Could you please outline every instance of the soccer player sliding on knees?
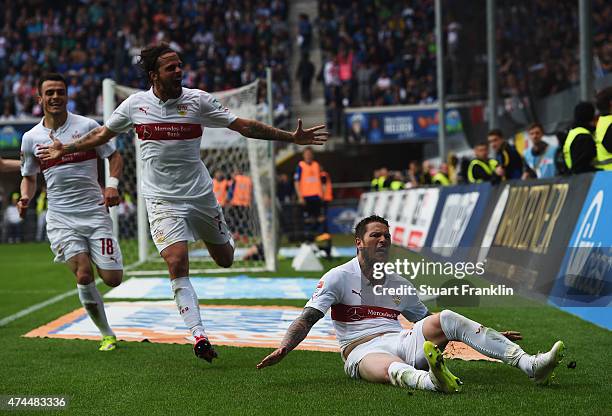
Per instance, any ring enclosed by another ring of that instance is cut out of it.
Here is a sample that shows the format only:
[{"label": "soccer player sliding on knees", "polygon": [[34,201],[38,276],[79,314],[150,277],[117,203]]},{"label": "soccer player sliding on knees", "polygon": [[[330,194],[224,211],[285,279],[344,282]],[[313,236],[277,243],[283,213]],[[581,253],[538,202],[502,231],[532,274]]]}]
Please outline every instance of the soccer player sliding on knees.
[{"label": "soccer player sliding on knees", "polygon": [[41,149],[42,160],[56,160],[67,154],[87,150],[108,142],[119,133],[135,128],[141,147],[143,163],[142,193],[146,201],[151,234],[157,248],[167,265],[175,300],[180,314],[195,339],[194,351],[197,356],[211,362],[217,355],[209,341],[202,323],[197,296],[189,280],[188,242],[202,239],[217,265],[230,268],[234,259],[234,243],[222,210],[214,195],[211,176],[200,158],[200,145],[204,128],[228,128],[250,138],[288,142],[304,145],[323,145],[328,137],[324,124],[304,130],[300,119],[294,133],[277,129],[257,121],[237,117],[219,103],[213,96],[201,90],[182,87],[183,70],[180,56],[165,43],[144,48],[141,52],[139,63],[152,87],[147,91],[134,93],[121,103],[102,127],[93,130],[79,140],[66,144],[56,141]]},{"label": "soccer player sliding on knees", "polygon": [[[359,253],[352,260],[329,271],[322,277],[312,297],[305,306],[302,314],[289,327],[280,347],[266,357],[256,367],[260,369],[278,363],[303,341],[312,327],[331,308],[331,316],[340,346],[345,371],[349,377],[379,383],[390,383],[399,387],[454,393],[461,390],[461,381],[448,370],[441,352],[449,341],[461,341],[488,357],[495,358],[520,369],[538,384],[546,384],[550,381],[553,371],[563,357],[564,344],[560,341],[556,342],[550,351],[544,354],[530,355],[512,341],[522,339],[519,332],[497,332],[450,310],[432,315],[416,295],[394,296],[386,295],[387,291],[378,290],[379,295],[373,294],[372,286],[393,287],[410,284],[407,280],[396,274],[386,274],[382,280],[373,279],[374,263],[388,261],[391,240],[388,222],[383,218],[373,215],[358,222],[355,231],[355,242]],[[404,330],[397,319],[400,314],[416,324],[411,330]]]}]

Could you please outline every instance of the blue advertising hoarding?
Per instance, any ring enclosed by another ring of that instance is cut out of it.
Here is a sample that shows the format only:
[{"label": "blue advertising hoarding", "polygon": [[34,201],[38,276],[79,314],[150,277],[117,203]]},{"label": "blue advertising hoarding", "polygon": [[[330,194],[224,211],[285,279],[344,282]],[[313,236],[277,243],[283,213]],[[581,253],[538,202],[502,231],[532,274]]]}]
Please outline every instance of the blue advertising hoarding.
[{"label": "blue advertising hoarding", "polygon": [[549,297],[549,303],[601,326],[612,329],[612,232],[612,218],[609,214],[612,210],[612,172],[599,172],[595,175],[572,235],[560,269]]},{"label": "blue advertising hoarding", "polygon": [[[354,141],[372,143],[372,144],[393,141],[423,141],[436,139],[438,134],[438,111],[434,109],[386,110],[376,111],[368,110],[350,109],[345,112],[346,132]],[[461,133],[463,129],[459,109],[448,109],[446,113],[446,128],[448,134]]]}]

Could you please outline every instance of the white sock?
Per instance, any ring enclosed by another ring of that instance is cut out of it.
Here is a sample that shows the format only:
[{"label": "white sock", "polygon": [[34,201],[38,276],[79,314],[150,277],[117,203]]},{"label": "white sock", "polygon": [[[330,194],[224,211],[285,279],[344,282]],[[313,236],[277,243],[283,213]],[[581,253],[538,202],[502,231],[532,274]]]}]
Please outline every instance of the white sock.
[{"label": "white sock", "polygon": [[94,281],[89,284],[83,285],[77,283],[78,295],[82,305],[87,312],[89,316],[100,331],[103,336],[113,336],[115,335],[108,323],[104,307],[104,303]]},{"label": "white sock", "polygon": [[449,340],[454,340],[461,341],[488,357],[495,358],[513,366],[518,367],[529,375],[531,370],[529,362],[533,357],[525,353],[520,346],[514,343],[495,330],[482,325],[450,310],[445,310],[440,313],[440,321],[442,330]]},{"label": "white sock", "polygon": [[388,374],[392,384],[399,387],[406,387],[424,390],[430,390],[434,391],[437,390],[430,378],[429,371],[418,370],[408,364],[400,362],[393,362],[388,369]]},{"label": "white sock", "polygon": [[525,353],[520,358],[518,362],[517,367],[520,369],[530,377],[534,376],[533,368],[533,364],[536,356]]},{"label": "white sock", "polygon": [[183,319],[185,324],[190,330],[194,337],[201,336],[206,336],[206,334],[202,323],[198,299],[195,291],[188,277],[180,277],[171,281],[174,298],[178,308],[179,313]]}]

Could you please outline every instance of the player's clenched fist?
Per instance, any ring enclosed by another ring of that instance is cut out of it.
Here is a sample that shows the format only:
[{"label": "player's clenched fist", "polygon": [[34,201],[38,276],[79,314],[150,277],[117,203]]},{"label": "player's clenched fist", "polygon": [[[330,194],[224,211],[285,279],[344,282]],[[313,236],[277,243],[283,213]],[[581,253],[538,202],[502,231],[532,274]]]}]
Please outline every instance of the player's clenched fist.
[{"label": "player's clenched fist", "polygon": [[106,187],[104,191],[104,199],[103,204],[108,207],[117,206],[119,203],[120,199],[119,194],[117,189],[112,187]]},{"label": "player's clenched fist", "polygon": [[286,347],[280,347],[270,354],[263,359],[257,366],[258,369],[262,369],[262,368],[276,364],[282,360],[286,356],[288,352]]},{"label": "player's clenched fist", "polygon": [[29,203],[29,198],[20,198],[17,204],[17,207],[19,214],[21,218],[25,218],[25,214],[26,214]]}]

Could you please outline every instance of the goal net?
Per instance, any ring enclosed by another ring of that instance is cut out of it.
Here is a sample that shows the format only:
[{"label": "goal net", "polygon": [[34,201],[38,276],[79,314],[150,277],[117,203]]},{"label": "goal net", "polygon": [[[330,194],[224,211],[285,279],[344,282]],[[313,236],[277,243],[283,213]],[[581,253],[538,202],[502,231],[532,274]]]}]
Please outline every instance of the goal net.
[{"label": "goal net", "polygon": [[[275,231],[275,176],[272,141],[247,139],[232,130],[207,128],[204,133],[200,154],[212,177],[219,175],[223,185],[219,193],[225,217],[233,236],[236,246],[232,271],[276,271],[277,235]],[[140,151],[140,141],[133,130],[115,137],[117,148],[124,160],[124,168],[119,190],[121,201],[119,206],[111,209],[115,234],[120,242],[126,270],[133,275],[154,275],[167,273],[166,265],[158,253],[150,235],[145,203],[140,191],[141,166]],[[258,81],[242,87],[212,94],[238,117],[262,120],[266,118],[264,105],[257,106]],[[189,244],[190,273],[209,273],[229,270],[219,268],[211,258],[203,242],[198,241]],[[106,79],[103,84],[104,120],[108,118],[119,103],[138,90],[116,84],[113,80]],[[234,191],[238,182],[249,196],[245,199],[245,191],[241,192],[241,197]],[[243,177],[236,182],[237,174]]]}]

